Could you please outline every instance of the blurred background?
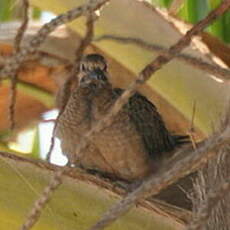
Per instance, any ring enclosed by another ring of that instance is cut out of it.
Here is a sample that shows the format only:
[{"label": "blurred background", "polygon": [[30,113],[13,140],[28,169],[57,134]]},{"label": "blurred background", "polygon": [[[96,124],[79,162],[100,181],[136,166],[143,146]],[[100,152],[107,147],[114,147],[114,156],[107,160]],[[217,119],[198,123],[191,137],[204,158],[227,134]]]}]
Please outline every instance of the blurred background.
[{"label": "blurred background", "polygon": [[[19,83],[18,88],[36,97],[37,110],[39,110],[39,115],[34,115],[33,111],[29,109],[27,115],[23,114],[22,116],[34,116],[34,122],[30,123],[28,126],[24,124],[19,126],[14,136],[7,126],[7,104],[2,104],[9,99],[8,91],[3,87],[9,83],[5,82],[1,83],[2,90],[0,94],[1,98],[2,108],[0,122],[0,151],[6,151],[18,154],[26,154],[31,157],[45,159],[47,153],[50,145],[50,141],[55,118],[57,117],[58,111],[55,107],[54,102],[54,95],[57,89],[57,84],[50,82],[46,88],[41,87],[38,83],[36,87],[29,84],[22,81]],[[222,1],[220,0],[153,0],[148,2],[156,6],[169,11],[173,15],[184,21],[192,24],[197,22],[204,17]],[[22,19],[21,0],[0,0],[0,34],[4,24],[8,22],[17,21]],[[226,44],[230,44],[230,12],[227,12],[208,27],[206,31],[214,36],[218,39]],[[43,11],[39,8],[31,7],[29,15],[31,19],[41,24],[49,21],[55,16],[52,12]],[[57,139],[51,161],[53,163],[61,165],[66,164],[66,158],[61,153],[59,142]],[[12,51],[3,44],[1,50],[5,55],[9,55]],[[23,106],[18,108],[18,121],[20,124],[20,116]],[[27,101],[26,105],[28,109],[28,104],[32,107],[35,105],[33,101]],[[18,100],[21,102],[28,99],[23,99],[23,95],[20,95]],[[39,105],[39,101],[44,104],[45,100],[45,105]],[[40,71],[45,71],[47,70],[40,69]]]}]

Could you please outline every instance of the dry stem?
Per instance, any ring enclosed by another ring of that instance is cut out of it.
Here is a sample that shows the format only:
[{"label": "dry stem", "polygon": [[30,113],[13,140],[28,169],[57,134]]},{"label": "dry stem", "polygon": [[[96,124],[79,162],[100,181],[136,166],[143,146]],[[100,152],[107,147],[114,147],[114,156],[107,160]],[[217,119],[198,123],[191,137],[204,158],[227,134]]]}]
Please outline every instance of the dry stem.
[{"label": "dry stem", "polygon": [[74,64],[71,71],[70,75],[66,81],[65,82],[62,89],[58,92],[62,95],[58,95],[61,97],[60,105],[60,111],[56,120],[54,126],[51,139],[51,144],[46,158],[48,162],[50,162],[51,154],[53,150],[55,142],[55,133],[58,122],[61,115],[64,110],[69,98],[70,93],[71,89],[71,85],[74,80],[76,80],[76,76],[78,75],[79,71],[79,64],[85,49],[90,43],[93,37],[94,33],[94,22],[97,18],[95,14],[93,12],[89,12],[88,15],[86,25],[86,33],[84,38],[80,43],[76,51],[76,54]]},{"label": "dry stem", "polygon": [[[49,201],[51,199],[52,195],[56,190],[62,183],[62,179],[63,175],[67,170],[68,172],[68,168],[64,168],[56,171],[50,183],[44,190],[42,194],[38,200],[35,203],[24,224],[22,225],[21,230],[29,230],[38,220],[40,216],[42,211]],[[79,62],[85,49],[92,39],[93,35],[93,31],[94,21],[96,19],[94,16],[93,9],[92,11],[90,7],[89,8],[87,12],[89,14],[87,20],[87,29],[85,37],[80,44],[76,52],[76,55],[75,64],[73,67],[71,75],[69,79],[70,79],[74,78],[79,70]],[[56,118],[55,126],[53,130],[53,134],[52,136],[50,148],[48,154],[48,159],[49,159],[55,143],[54,135],[58,120],[59,120],[60,115],[63,111],[68,100],[68,98],[62,103],[61,112],[60,110],[57,120]],[[65,89],[64,93],[66,93],[65,97],[69,93],[68,90],[71,87],[67,79],[67,82],[64,89]],[[88,1],[91,2],[93,1]]]},{"label": "dry stem", "polygon": [[15,47],[15,52],[18,52],[20,50],[21,46],[21,44],[22,40],[27,28],[29,20],[29,4],[28,0],[22,0],[23,6],[22,4],[23,12],[23,20],[21,26],[18,28],[17,33],[15,37],[14,45]]},{"label": "dry stem", "polygon": [[[230,186],[230,170],[229,166],[230,162],[230,144],[228,144],[218,149],[218,156],[211,160],[202,168],[198,172],[197,178],[194,183],[194,192],[190,195],[193,205],[193,219],[191,223],[188,227],[188,229],[205,229],[214,230],[219,229],[224,230],[228,230],[230,225],[230,192],[229,194]],[[222,127],[227,126],[230,122],[230,114],[227,114],[226,119],[221,121]]]},{"label": "dry stem", "polygon": [[37,51],[40,46],[45,40],[49,34],[53,31],[59,26],[63,24],[67,23],[87,13],[88,12],[92,12],[98,9],[110,0],[89,0],[89,3],[86,4],[75,8],[68,11],[58,16],[54,19],[44,25],[30,41],[16,54],[9,59],[3,68],[0,73],[0,77],[2,75],[13,75],[24,61],[27,57],[29,55]]},{"label": "dry stem", "polygon": [[[15,53],[19,52],[20,50],[21,43],[24,35],[27,28],[28,23],[29,19],[29,4],[28,0],[23,0],[23,20],[21,25],[17,31],[17,34],[16,34],[14,43],[15,47]],[[17,84],[17,72],[16,72],[11,75],[11,85],[10,90],[11,92],[10,97],[9,116],[10,124],[10,128],[13,130],[15,126],[15,108],[16,104],[17,88],[16,90]]]},{"label": "dry stem", "polygon": [[[185,54],[178,54],[174,57],[177,59],[195,67],[217,77],[224,81],[229,81],[230,79],[230,70],[226,68],[223,68],[217,65],[213,64],[211,64],[195,57]],[[134,44],[140,47],[149,51],[150,50],[159,53],[163,53],[167,54],[169,51],[169,49],[159,45],[149,43],[139,38],[125,37],[114,35],[104,35],[99,37],[94,41],[112,40],[123,43],[124,44]]]},{"label": "dry stem", "polygon": [[[171,184],[175,182],[180,178],[187,175],[196,170],[206,163],[209,160],[218,154],[214,152],[219,148],[230,142],[230,124],[229,120],[225,127],[223,127],[215,134],[202,144],[203,145],[198,146],[196,150],[192,150],[188,148],[180,151],[176,155],[176,157],[166,163],[164,167],[158,172],[154,174],[144,181],[141,186],[131,193],[126,197],[115,205],[109,210],[103,216],[100,221],[90,228],[90,230],[96,230],[103,229],[129,210],[135,204],[140,200],[149,196],[158,194],[161,190],[166,188]],[[230,116],[230,108],[227,114]]]},{"label": "dry stem", "polygon": [[229,195],[230,189],[230,178],[227,179],[229,180],[225,182],[220,185],[218,189],[212,189],[206,196],[206,202],[202,205],[200,206],[197,214],[197,218],[194,218],[187,228],[185,229],[188,230],[200,230],[204,229],[205,225],[213,210],[218,204],[225,196]]},{"label": "dry stem", "polygon": [[[129,97],[133,94],[137,86],[148,80],[153,73],[160,69],[163,65],[168,63],[171,59],[184,49],[190,42],[192,38],[192,36],[196,35],[200,32],[209,24],[226,11],[227,11],[230,6],[230,1],[223,1],[221,5],[210,13],[207,17],[199,22],[182,37],[176,44],[171,47],[167,53],[160,55],[153,61],[142,70],[138,78],[128,88],[121,96],[116,102],[108,115],[104,117],[104,119],[95,125],[92,130],[87,133],[84,137],[85,137],[81,142],[78,149],[77,154],[79,154],[80,150],[85,147],[87,138],[88,139],[94,134],[110,123],[113,117],[117,114],[124,104],[128,101]],[[116,205],[111,208],[90,230],[96,230],[103,229],[114,221],[120,216],[127,212],[138,200],[142,198],[145,193],[150,190],[154,187],[155,194],[159,192],[161,189],[165,188],[170,184],[193,170],[196,166],[201,164],[203,160],[213,155],[214,154],[198,155],[197,157],[196,153],[192,160],[190,155],[182,161],[179,161],[183,163],[177,167],[176,167],[172,170],[170,170],[170,175],[168,169],[163,175],[159,174],[158,177],[153,176],[142,184],[142,186],[129,195],[123,200]],[[226,142],[225,137],[229,138],[229,131],[227,128],[226,133],[224,132],[225,136],[220,135],[220,137],[224,139],[217,144],[213,146],[213,143],[208,143],[211,145],[205,147],[204,149],[200,148],[195,151],[200,153],[209,151],[225,143]],[[157,177],[160,179],[161,180],[156,180]]]},{"label": "dry stem", "polygon": [[[106,226],[128,210],[134,203],[140,199],[154,186],[154,193],[158,193],[161,189],[166,187],[180,177],[186,174],[201,164],[204,159],[206,160],[215,154],[201,154],[202,152],[211,150],[223,145],[226,141],[226,135],[229,139],[229,126],[218,136],[214,136],[211,140],[211,143],[208,142],[197,150],[193,155],[190,154],[182,161],[175,163],[177,167],[170,170],[164,168],[165,171],[159,172],[157,177],[152,177],[144,182],[142,186],[128,196],[110,211],[106,215],[102,220],[91,229],[100,229]],[[230,1],[223,1],[220,7],[213,11],[203,20],[195,26],[173,46],[168,51],[168,52],[158,56],[155,60],[145,67],[136,81],[131,84],[128,89],[124,92],[110,112],[103,120],[95,124],[92,130],[85,135],[79,146],[78,151],[79,153],[83,149],[88,139],[108,125],[133,93],[138,85],[148,80],[153,73],[158,70],[172,59],[190,43],[192,37],[201,31],[210,23],[216,19],[216,17],[220,15],[228,9],[230,5]],[[89,5],[71,10],[66,14],[61,15],[55,19],[50,23],[46,24],[31,41],[28,45],[13,58],[9,62],[5,67],[1,74],[9,74],[15,72],[28,54],[34,52],[45,39],[49,33],[53,31],[58,25],[65,23],[77,17],[90,10],[95,10],[109,0],[93,1],[91,0]],[[39,200],[36,202],[35,209],[32,210],[31,217],[27,218],[30,223],[23,225],[22,230],[28,230],[35,223],[39,216],[41,211],[50,198],[52,194],[61,182],[61,177],[65,169],[61,171],[56,172],[54,177],[46,188]],[[160,185],[159,187],[155,185]]]}]

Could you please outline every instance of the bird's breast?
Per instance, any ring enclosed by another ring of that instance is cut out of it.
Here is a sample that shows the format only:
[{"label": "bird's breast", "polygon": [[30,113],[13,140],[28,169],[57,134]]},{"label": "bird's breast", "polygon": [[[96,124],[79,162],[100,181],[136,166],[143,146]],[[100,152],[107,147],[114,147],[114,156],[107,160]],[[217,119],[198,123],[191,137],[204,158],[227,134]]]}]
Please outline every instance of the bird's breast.
[{"label": "bird's breast", "polygon": [[[104,128],[99,132],[92,136],[87,148],[82,151],[82,157],[78,160],[84,167],[103,171],[114,175],[120,178],[131,180],[138,179],[151,173],[154,169],[153,164],[145,147],[141,136],[137,131],[127,112],[123,108],[114,118],[111,122],[110,125]],[[57,128],[57,135],[60,139],[62,144],[62,149],[65,153],[70,155],[74,154],[78,144],[81,139],[92,127],[95,123],[100,121],[103,117],[107,115],[115,100],[110,89],[100,91],[94,91],[88,98],[86,93],[77,92],[71,96],[65,110],[61,116]]]}]

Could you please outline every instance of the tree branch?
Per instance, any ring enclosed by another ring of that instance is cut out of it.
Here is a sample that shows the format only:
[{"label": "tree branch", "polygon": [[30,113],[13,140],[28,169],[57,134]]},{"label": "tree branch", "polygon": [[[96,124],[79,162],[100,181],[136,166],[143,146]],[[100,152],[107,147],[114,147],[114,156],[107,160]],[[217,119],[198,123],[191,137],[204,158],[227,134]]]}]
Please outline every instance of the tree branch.
[{"label": "tree branch", "polygon": [[[17,33],[15,37],[14,43],[15,49],[15,53],[19,52],[20,50],[21,43],[24,35],[27,28],[28,23],[29,19],[28,12],[29,14],[29,4],[28,0],[23,0],[23,21],[20,27],[18,28]],[[17,72],[16,72],[11,75],[10,100],[9,111],[9,115],[10,125],[11,130],[13,130],[15,126],[15,109],[17,93]]]},{"label": "tree branch", "polygon": [[225,181],[227,182],[222,183],[216,190],[216,188],[212,189],[211,190],[206,196],[206,201],[200,206],[198,211],[197,214],[197,218],[194,218],[186,229],[187,230],[200,230],[204,229],[205,225],[213,210],[218,204],[225,196],[229,195],[230,187],[230,178],[229,178]]},{"label": "tree branch", "polygon": [[[117,114],[122,107],[128,100],[130,96],[134,93],[137,86],[143,83],[150,78],[151,75],[158,70],[165,64],[166,64],[171,60],[189,44],[192,38],[192,36],[196,35],[204,29],[208,25],[215,20],[215,19],[226,11],[227,11],[230,6],[230,0],[224,0],[220,6],[211,12],[209,14],[207,17],[199,22],[191,29],[174,45],[170,47],[168,53],[160,55],[153,61],[142,70],[138,77],[128,88],[121,96],[116,102],[108,115],[104,117],[104,119],[94,126],[92,130],[85,135],[84,141],[81,141],[77,154],[79,154],[79,149],[84,148],[86,144],[85,140],[90,138],[94,134],[100,130],[111,122],[112,118]],[[187,174],[188,170],[191,171],[197,164],[201,164],[204,159],[207,159],[207,156],[203,157],[199,159],[199,156],[195,155],[198,159],[194,158],[192,162],[187,162],[187,168],[182,165],[178,168],[178,170],[171,175],[166,172],[164,176],[166,176],[165,181],[163,180],[156,181],[155,176],[149,177],[151,178],[144,182],[142,186],[135,191],[129,195],[123,200],[113,207],[94,225],[89,230],[98,230],[104,228],[116,220],[120,216],[127,212],[147,191],[151,189],[155,186],[155,192],[158,192],[162,189],[166,187],[178,178],[178,174],[175,178],[175,175],[179,173],[180,177],[181,177]],[[206,146],[204,149],[196,150],[201,153],[205,151],[211,151],[210,147]],[[229,138],[229,127],[226,131],[225,135]],[[219,142],[216,146],[212,146],[210,142],[210,146],[214,148],[220,145]],[[226,140],[222,140],[221,144],[225,144]],[[161,187],[158,187],[160,183],[162,185],[165,185]],[[211,153],[206,155],[212,155]]]},{"label": "tree branch", "polygon": [[[223,68],[217,65],[211,64],[195,57],[185,54],[179,54],[175,56],[175,59],[177,59],[195,67],[199,69],[207,72],[210,74],[218,76],[221,80],[225,81],[229,81],[230,79],[230,70],[226,68]],[[163,53],[167,54],[168,51],[169,53],[169,49],[159,45],[149,43],[139,38],[125,37],[114,35],[104,35],[99,37],[94,41],[112,40],[125,44],[134,44],[144,49],[153,51],[159,53]]]},{"label": "tree branch", "polygon": [[54,19],[44,25],[31,40],[31,41],[26,44],[23,48],[23,49],[9,59],[3,68],[0,73],[0,75],[13,75],[29,54],[31,54],[37,51],[40,46],[45,40],[49,34],[53,31],[59,26],[63,24],[67,23],[85,14],[90,11],[94,11],[98,9],[110,0],[90,0],[88,4],[83,5],[70,10],[58,16]]},{"label": "tree branch", "polygon": [[[87,29],[85,37],[80,44],[76,52],[76,56],[75,63],[71,72],[71,75],[64,85],[64,102],[63,102],[57,119],[53,130],[53,134],[51,139],[51,143],[49,151],[47,155],[48,160],[50,159],[51,153],[53,149],[55,141],[54,136],[58,120],[61,114],[64,110],[66,104],[68,100],[68,96],[70,87],[70,84],[72,80],[76,75],[79,70],[79,62],[85,49],[90,42],[93,36],[94,19],[97,19],[93,15],[93,11],[107,1],[94,1],[90,0],[89,3],[82,7],[78,7],[76,12],[71,10],[64,16],[63,22],[65,22],[65,17],[72,18],[76,17],[79,13],[79,9],[83,9],[81,13],[88,13],[87,24]],[[56,171],[48,186],[44,190],[38,200],[34,203],[33,207],[28,216],[24,224],[22,225],[21,230],[28,230],[32,228],[34,224],[38,221],[42,211],[49,201],[51,199],[52,195],[56,190],[62,183],[62,178],[65,172],[69,168],[63,168]],[[63,15],[61,15],[56,18],[57,19],[63,18]],[[60,22],[58,21],[55,23],[60,24]],[[45,39],[42,37],[41,42]],[[96,5],[97,7],[93,6]]]}]

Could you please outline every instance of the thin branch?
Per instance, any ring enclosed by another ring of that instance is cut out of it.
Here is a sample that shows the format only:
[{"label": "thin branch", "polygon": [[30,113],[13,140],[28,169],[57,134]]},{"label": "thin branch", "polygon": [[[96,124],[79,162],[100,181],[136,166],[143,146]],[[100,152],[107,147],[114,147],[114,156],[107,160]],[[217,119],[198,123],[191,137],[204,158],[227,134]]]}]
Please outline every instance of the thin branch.
[{"label": "thin branch", "polygon": [[14,73],[11,77],[10,94],[10,96],[9,101],[10,99],[9,106],[9,114],[10,128],[12,131],[15,127],[15,112],[17,93],[17,73]]},{"label": "thin branch", "polygon": [[69,97],[70,93],[70,88],[71,84],[76,78],[79,72],[79,65],[82,58],[84,52],[86,48],[90,43],[91,42],[94,35],[94,23],[97,18],[97,15],[94,13],[89,11],[86,24],[86,29],[87,27],[85,38],[81,41],[77,50],[76,51],[75,59],[74,64],[71,71],[70,75],[66,82],[64,84],[63,91],[63,95],[61,104],[60,113],[63,112],[64,109]]},{"label": "thin branch", "polygon": [[[168,53],[160,56],[153,62],[146,66],[140,74],[139,78],[125,91],[107,116],[103,120],[96,124],[95,124],[93,129],[85,135],[80,144],[77,150],[76,156],[80,150],[86,145],[86,140],[90,138],[94,134],[99,131],[108,124],[121,108],[127,101],[130,96],[134,93],[136,87],[141,84],[150,77],[152,73],[153,73],[159,69],[165,64],[169,62],[172,58],[190,43],[192,36],[197,34],[203,29],[219,15],[226,11],[230,5],[230,1],[224,1],[219,8],[209,14],[207,18],[202,21],[192,28],[185,36],[180,39],[178,43],[170,48]],[[115,207],[115,211],[119,210],[121,213],[117,212],[118,215],[112,216],[112,220],[114,220],[120,215],[124,213],[140,198],[136,197],[132,194],[125,199],[129,201],[131,196],[131,203],[127,202],[128,206],[124,206],[125,202],[121,202],[121,209]],[[199,158],[201,154],[195,154],[196,157],[193,164],[187,162],[187,167],[194,167],[204,159],[204,158],[201,159]],[[218,144],[214,145],[214,142],[210,143],[208,148],[205,144],[205,150],[210,150],[211,145],[213,148],[223,144],[226,140],[222,140],[217,139]],[[144,183],[144,192],[152,188],[153,179],[151,176],[151,180]],[[51,192],[47,194],[47,189],[53,186],[53,179],[50,184],[45,190],[44,195],[49,198],[54,190],[48,190]],[[188,169],[182,165],[179,171],[181,177],[182,173],[180,172],[186,173]],[[164,185],[167,186],[172,180],[171,176],[168,180],[167,176]],[[134,195],[136,194],[143,195],[143,191],[139,189],[134,192]],[[98,223],[100,227],[105,227],[109,222],[103,224]],[[35,203],[43,202],[42,197]],[[63,171],[59,172],[59,178],[63,175]],[[224,138],[223,135],[227,132],[223,132],[220,137]],[[158,193],[158,186],[154,188]],[[176,176],[174,171],[174,180]],[[111,216],[108,216],[110,219],[111,221]],[[163,186],[159,187],[160,190]],[[207,159],[206,155],[205,159]],[[47,202],[47,200],[44,201]]]},{"label": "thin branch", "polygon": [[[230,79],[230,70],[226,68],[223,68],[217,65],[206,62],[201,59],[185,54],[178,54],[174,57],[177,59],[195,67],[207,72],[212,75],[218,76],[221,80],[225,81],[229,81]],[[124,44],[134,44],[140,47],[149,51],[150,50],[159,53],[163,53],[167,54],[169,51],[169,49],[159,45],[149,43],[139,38],[125,37],[114,35],[103,35],[95,39],[95,41],[112,40],[123,43]]]},{"label": "thin branch", "polygon": [[102,7],[106,3],[110,1],[108,0],[89,0],[89,2],[88,3],[70,10],[58,16],[54,19],[44,25],[37,33],[19,52],[9,59],[3,68],[0,73],[0,75],[12,75],[16,72],[19,67],[25,60],[28,55],[33,53],[37,51],[41,44],[43,43],[50,33],[54,31],[57,27],[61,25],[69,22],[91,11],[92,12]]},{"label": "thin branch", "polygon": [[94,33],[94,21],[97,19],[95,13],[89,11],[86,24],[86,32],[85,37],[80,43],[76,51],[76,54],[74,64],[71,71],[70,75],[66,81],[65,82],[62,89],[61,90],[61,100],[60,105],[61,103],[60,111],[56,120],[54,126],[51,139],[51,145],[46,158],[49,163],[50,161],[52,152],[54,147],[55,141],[55,133],[59,119],[62,113],[63,112],[68,101],[71,90],[71,87],[72,83],[78,74],[79,70],[79,64],[85,49],[90,43],[93,37]]},{"label": "thin branch", "polygon": [[225,182],[220,185],[218,189],[214,189],[210,191],[207,195],[206,200],[201,207],[199,207],[197,214],[198,218],[194,218],[187,228],[185,229],[188,230],[200,230],[204,229],[205,225],[213,210],[223,198],[227,195],[229,195],[230,189],[230,178],[227,179],[229,180]]},{"label": "thin branch", "polygon": [[[138,200],[142,198],[144,193],[154,188],[155,192],[159,192],[161,189],[165,188],[170,184],[175,181],[180,177],[184,176],[189,172],[196,166],[200,164],[205,160],[211,155],[212,156],[214,154],[206,154],[204,155],[200,153],[209,151],[216,148],[218,146],[222,145],[226,142],[225,137],[226,135],[229,140],[229,135],[228,133],[230,128],[228,126],[228,129],[219,136],[224,139],[217,144],[213,146],[214,142],[209,144],[209,146],[205,145],[204,149],[201,148],[197,149],[196,153],[199,151],[200,155],[195,154],[187,156],[184,161],[180,161],[180,167],[176,167],[174,168],[170,171],[170,175],[168,169],[163,175],[163,179],[161,173],[158,177],[153,176],[142,184],[143,185],[129,195],[123,200],[113,207],[103,216],[99,222],[92,226],[91,230],[96,230],[103,229],[114,221],[120,216],[127,212]],[[113,117],[119,112],[122,107],[128,100],[130,96],[134,93],[137,86],[143,83],[150,78],[151,75],[158,70],[164,65],[168,63],[175,56],[185,48],[191,42],[192,36],[196,35],[212,22],[219,16],[229,9],[230,5],[230,0],[224,0],[220,6],[211,12],[209,14],[207,17],[199,22],[182,37],[175,45],[171,46],[168,52],[159,56],[142,70],[138,77],[128,88],[121,96],[117,101],[109,113],[86,134],[82,140],[80,144],[76,154],[80,154],[80,150],[84,148],[86,144],[86,140],[90,138],[94,134],[110,123]],[[175,168],[178,169],[174,172]],[[221,136],[225,133],[225,136]],[[159,177],[162,180],[158,180]],[[214,148],[209,148],[212,146]],[[218,141],[218,139],[214,141]],[[193,159],[189,158],[193,157]]]},{"label": "thin branch", "polygon": [[[230,144],[218,149],[218,156],[209,161],[203,168],[198,171],[196,179],[193,183],[193,192],[189,195],[191,200],[193,204],[193,214],[192,223],[188,226],[195,229],[199,228],[211,230],[221,229],[222,230],[227,230],[230,225],[230,217],[229,219],[230,211],[230,193],[226,194],[219,194],[219,198],[215,196],[214,200],[210,197],[212,194],[216,193],[216,196],[220,192],[221,188],[226,182],[230,182],[230,172],[229,168],[230,160]],[[223,127],[227,123],[225,122],[221,121]],[[220,199],[220,201],[215,200],[216,199]]]},{"label": "thin branch", "polygon": [[199,22],[195,25],[188,31],[186,33],[176,44],[170,47],[168,53],[166,54],[160,55],[151,63],[144,68],[140,75],[140,79],[137,80],[137,83],[141,82],[145,80],[150,79],[149,78],[153,72],[157,71],[162,65],[167,63],[175,56],[185,48],[191,41],[192,37],[198,34],[199,33],[206,27],[211,23],[218,17],[228,10],[230,6],[230,1],[228,0],[223,0],[219,7],[209,13],[207,17]]},{"label": "thin branch", "polygon": [[[144,198],[157,194],[163,189],[174,183],[179,179],[189,174],[199,168],[209,160],[214,157],[218,154],[218,148],[226,144],[230,143],[230,121],[228,121],[228,124],[211,137],[205,141],[202,145],[198,146],[196,150],[191,149],[191,147],[180,151],[176,153],[176,157],[168,161],[159,171],[148,178],[134,191],[128,195],[122,200],[115,205],[105,213],[102,217],[95,225],[90,228],[90,230],[98,230],[103,229],[124,214],[131,208],[139,201]],[[230,108],[227,115],[230,116]]]},{"label": "thin branch", "polygon": [[28,0],[22,0],[23,6],[22,4],[23,12],[23,21],[20,27],[18,28],[17,33],[15,37],[14,44],[15,48],[15,52],[16,52],[20,51],[22,40],[27,28],[29,20],[29,4]]},{"label": "thin branch", "polygon": [[[86,25],[86,33],[85,37],[81,42],[78,47],[76,51],[76,56],[74,65],[72,69],[71,74],[69,78],[64,85],[64,100],[61,104],[61,108],[58,116],[55,122],[52,135],[50,148],[47,155],[47,160],[50,161],[51,154],[54,147],[55,141],[55,133],[59,118],[63,111],[68,100],[68,97],[70,90],[71,83],[78,73],[79,69],[79,63],[82,57],[84,51],[91,41],[94,33],[94,22],[97,18],[91,10],[87,12],[88,14]],[[34,224],[38,221],[42,211],[45,207],[58,187],[62,184],[62,180],[63,176],[70,168],[63,168],[56,171],[48,186],[45,189],[33,206],[25,222],[21,228],[21,230],[28,230],[32,228]]]},{"label": "thin branch", "polygon": [[[71,167],[64,172],[65,178],[70,178],[74,180],[73,183],[79,183],[79,181],[92,184],[107,191],[114,193],[117,197],[127,195],[127,190],[113,182],[100,176],[101,175],[90,174],[87,170],[87,173],[84,169],[74,168]],[[137,206],[143,207],[151,212],[157,213],[161,215],[166,216],[164,215],[170,216],[179,222],[185,222],[187,223],[189,219],[191,219],[189,211],[184,210],[166,203],[164,201],[160,201],[156,199],[148,200],[142,200]],[[47,175],[61,169],[63,167],[47,163],[47,162],[23,156],[13,154],[8,152],[4,152],[0,151],[0,160],[2,160],[10,165],[12,164],[10,162],[17,163],[19,167],[24,165],[34,167],[34,169],[40,169],[47,173]]]},{"label": "thin branch", "polygon": [[45,189],[39,199],[35,202],[31,211],[26,221],[21,228],[21,230],[26,230],[31,229],[32,226],[36,223],[39,218],[41,214],[41,212],[52,197],[53,194],[56,190],[62,183],[62,175],[63,175],[66,168],[62,168],[62,169],[55,172],[51,182]]},{"label": "thin branch", "polygon": [[[19,52],[20,50],[21,43],[24,35],[27,28],[28,23],[29,19],[29,4],[28,0],[23,0],[23,6],[22,4],[23,10],[23,20],[21,26],[18,28],[17,33],[15,37],[14,43],[15,49],[15,53]],[[17,92],[17,72],[16,72],[11,75],[10,100],[9,111],[10,129],[13,130],[15,126],[15,111]]]},{"label": "thin branch", "polygon": [[104,118],[100,121],[93,125],[93,128],[89,132],[85,134],[78,146],[76,150],[76,155],[80,155],[81,158],[81,150],[85,148],[87,144],[87,140],[88,140],[96,133],[101,131],[102,129],[110,124],[113,118],[120,111],[124,104],[126,104],[128,100],[133,94],[138,86],[143,83],[151,77],[151,75],[161,68],[162,66],[166,64],[176,56],[191,42],[192,36],[196,35],[212,22],[220,15],[224,13],[230,6],[230,1],[224,1],[219,7],[214,10],[204,19],[198,23],[183,36],[175,45],[171,46],[167,53],[162,54],[158,56],[155,60],[146,66],[140,73],[138,78],[133,82],[129,86],[117,100],[112,108]]}]

